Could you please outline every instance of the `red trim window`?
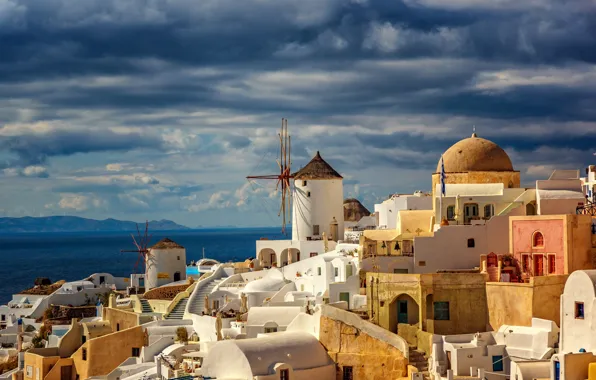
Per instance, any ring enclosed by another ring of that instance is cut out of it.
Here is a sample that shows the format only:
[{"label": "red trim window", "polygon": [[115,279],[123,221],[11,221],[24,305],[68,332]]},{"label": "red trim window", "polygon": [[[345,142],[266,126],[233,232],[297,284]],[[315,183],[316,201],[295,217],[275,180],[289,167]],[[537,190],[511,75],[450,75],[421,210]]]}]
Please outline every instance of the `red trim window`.
[{"label": "red trim window", "polygon": [[527,273],[529,273],[531,270],[531,258],[529,254],[523,254],[522,257],[522,272]]}]

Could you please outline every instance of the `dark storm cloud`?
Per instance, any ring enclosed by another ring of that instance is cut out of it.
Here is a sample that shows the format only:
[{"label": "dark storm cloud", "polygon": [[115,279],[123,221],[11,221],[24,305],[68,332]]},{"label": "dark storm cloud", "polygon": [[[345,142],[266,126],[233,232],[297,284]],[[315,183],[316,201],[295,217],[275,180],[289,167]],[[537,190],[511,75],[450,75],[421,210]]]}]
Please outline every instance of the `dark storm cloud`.
[{"label": "dark storm cloud", "polygon": [[18,157],[17,164],[25,166],[44,163],[48,157],[57,156],[68,156],[79,153],[118,151],[127,151],[140,148],[162,148],[163,142],[160,138],[142,135],[138,133],[116,133],[111,131],[85,130],[78,131],[68,130],[54,130],[49,132],[24,134],[16,136],[0,136],[0,150],[5,150],[12,153]]}]

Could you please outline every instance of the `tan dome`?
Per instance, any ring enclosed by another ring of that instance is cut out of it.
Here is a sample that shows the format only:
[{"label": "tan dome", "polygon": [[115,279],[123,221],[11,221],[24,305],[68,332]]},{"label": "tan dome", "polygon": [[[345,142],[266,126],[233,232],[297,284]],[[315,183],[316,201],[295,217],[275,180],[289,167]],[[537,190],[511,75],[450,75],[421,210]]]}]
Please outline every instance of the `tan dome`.
[{"label": "tan dome", "polygon": [[[474,133],[472,137],[461,140],[449,148],[443,155],[445,171],[453,173],[477,171],[513,171],[513,165],[507,153],[500,147],[491,141],[479,137]],[[441,161],[440,158],[437,168],[437,173],[441,173]]]}]

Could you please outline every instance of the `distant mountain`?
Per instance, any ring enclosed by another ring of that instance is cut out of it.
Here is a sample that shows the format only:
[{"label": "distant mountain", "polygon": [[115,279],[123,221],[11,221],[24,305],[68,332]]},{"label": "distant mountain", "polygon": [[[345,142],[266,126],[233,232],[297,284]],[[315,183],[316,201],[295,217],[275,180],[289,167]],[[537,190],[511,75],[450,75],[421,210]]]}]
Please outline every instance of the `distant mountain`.
[{"label": "distant mountain", "polygon": [[[130,221],[124,221],[113,219],[97,220],[71,216],[51,216],[49,217],[32,217],[10,218],[0,218],[0,233],[41,232],[71,232],[94,231],[136,231],[137,223]],[[186,230],[190,228],[180,225],[168,220],[161,220],[157,221],[149,221],[149,231],[179,230]],[[139,223],[139,228],[144,228],[144,224]]]}]

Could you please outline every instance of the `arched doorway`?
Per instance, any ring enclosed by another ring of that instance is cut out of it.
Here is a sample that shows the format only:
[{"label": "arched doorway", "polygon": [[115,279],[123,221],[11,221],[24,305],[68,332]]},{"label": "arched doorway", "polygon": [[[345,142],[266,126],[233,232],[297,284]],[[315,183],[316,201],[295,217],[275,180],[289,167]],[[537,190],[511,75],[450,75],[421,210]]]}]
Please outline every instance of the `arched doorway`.
[{"label": "arched doorway", "polygon": [[180,281],[181,279],[181,273],[179,272],[175,272],[174,277],[174,282]]},{"label": "arched doorway", "polygon": [[277,256],[274,250],[270,248],[265,248],[260,251],[259,252],[258,256],[257,256],[261,267],[266,268],[270,268],[275,265],[276,267],[277,263]]},{"label": "arched doorway", "polygon": [[536,204],[533,202],[531,202],[526,204],[526,215],[536,215]]},{"label": "arched doorway", "polygon": [[406,294],[401,294],[393,300],[393,301],[389,306],[389,327],[392,332],[397,333],[398,324],[402,323],[404,324],[417,325],[419,322],[419,305],[412,297]]}]

